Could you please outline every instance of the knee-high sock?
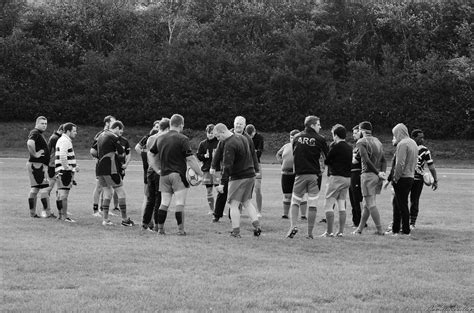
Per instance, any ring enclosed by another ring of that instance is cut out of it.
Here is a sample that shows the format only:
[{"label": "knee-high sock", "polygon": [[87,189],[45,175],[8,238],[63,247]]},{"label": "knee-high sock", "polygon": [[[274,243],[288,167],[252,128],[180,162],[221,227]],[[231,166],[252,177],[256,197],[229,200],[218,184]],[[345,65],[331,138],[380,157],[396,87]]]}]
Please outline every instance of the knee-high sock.
[{"label": "knee-high sock", "polygon": [[317,208],[315,207],[310,207],[312,206],[308,207],[308,235],[312,235],[315,223],[316,218]]},{"label": "knee-high sock", "polygon": [[369,209],[365,206],[364,206],[362,211],[361,220],[358,227],[356,231],[362,233],[362,231],[364,228],[369,217],[370,217],[370,213]]},{"label": "knee-high sock", "polygon": [[208,195],[207,200],[208,204],[211,211],[214,211],[214,197],[212,196],[209,197]]},{"label": "knee-high sock", "polygon": [[306,216],[307,214],[307,201],[302,201],[300,204],[300,215],[302,216]]},{"label": "knee-high sock", "polygon": [[63,201],[59,199],[57,199],[56,202],[57,207],[58,211],[58,217],[61,218],[63,217],[63,209],[62,211],[63,205]]},{"label": "knee-high sock", "polygon": [[290,224],[291,228],[295,227],[297,224],[298,214],[299,209],[299,205],[295,203],[292,203],[290,209]]},{"label": "knee-high sock", "polygon": [[334,212],[332,211],[327,211],[325,212],[327,224],[327,232],[328,234],[332,234],[333,233],[334,217]]},{"label": "knee-high sock", "polygon": [[126,202],[126,198],[120,198],[118,199],[118,203],[121,213],[122,219],[125,220],[127,219],[127,211]]},{"label": "knee-high sock", "polygon": [[28,201],[30,213],[31,216],[34,216],[36,213],[36,194],[34,194],[30,193],[29,196]]},{"label": "knee-high sock", "polygon": [[179,230],[182,231],[184,230],[184,205],[176,205],[176,209],[175,216]]},{"label": "knee-high sock", "polygon": [[257,209],[260,214],[262,210],[262,204],[263,202],[261,190],[260,191],[256,193],[256,199]]},{"label": "knee-high sock", "polygon": [[371,215],[378,232],[380,233],[382,232],[382,228],[380,216],[379,212],[376,206],[372,206],[374,207],[369,208],[370,212]]},{"label": "knee-high sock", "polygon": [[163,230],[165,221],[166,221],[167,215],[168,206],[162,205],[160,205],[160,207],[157,213],[157,220],[158,224],[157,226],[159,230]]},{"label": "knee-high sock", "polygon": [[238,207],[239,206],[231,206],[230,209],[230,213],[232,225],[232,227],[235,231],[235,229],[240,229],[240,211]]},{"label": "knee-high sock", "polygon": [[246,209],[247,209],[248,214],[252,222],[257,221],[258,219],[257,213],[257,209],[255,208],[251,202],[249,202]]},{"label": "knee-high sock", "polygon": [[291,202],[292,201],[283,200],[283,215],[288,216],[290,208]]},{"label": "knee-high sock", "polygon": [[51,211],[50,207],[50,203],[48,194],[46,193],[45,193],[41,195],[41,200],[43,207],[44,211],[46,212],[47,216],[49,216]]},{"label": "knee-high sock", "polygon": [[68,205],[67,197],[63,197],[61,201],[62,201],[62,207],[61,211],[64,218],[67,218],[68,217],[67,213]]},{"label": "knee-high sock", "polygon": [[103,220],[108,220],[109,211],[110,201],[112,200],[108,199],[103,199],[102,204],[103,216]]},{"label": "knee-high sock", "polygon": [[343,211],[339,211],[339,228],[338,232],[341,233],[345,232],[344,231],[345,224],[346,220],[346,212],[345,210]]}]

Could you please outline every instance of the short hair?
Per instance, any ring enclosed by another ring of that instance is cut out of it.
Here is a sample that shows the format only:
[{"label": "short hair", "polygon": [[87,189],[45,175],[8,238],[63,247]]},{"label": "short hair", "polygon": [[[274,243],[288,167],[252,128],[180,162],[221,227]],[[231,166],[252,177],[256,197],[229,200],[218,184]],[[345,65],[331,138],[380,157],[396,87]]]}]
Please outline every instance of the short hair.
[{"label": "short hair", "polygon": [[241,116],[236,116],[234,120],[234,123],[239,120],[242,120],[245,125],[246,123],[246,121],[245,117]]},{"label": "short hair", "polygon": [[290,136],[294,136],[298,134],[299,133],[301,132],[297,129],[293,129],[295,130],[290,131]]},{"label": "short hair", "polygon": [[77,129],[77,126],[73,123],[69,122],[64,124],[63,125],[63,130],[64,132],[71,131],[72,131],[72,130],[75,126]]},{"label": "short hair", "polygon": [[371,132],[372,130],[372,124],[368,121],[364,121],[359,124],[359,129],[362,130],[368,131]]},{"label": "short hair", "polygon": [[245,129],[246,132],[250,135],[254,134],[256,131],[255,126],[252,124],[248,124]]},{"label": "short hair", "polygon": [[345,139],[346,137],[346,129],[343,125],[339,124],[337,124],[333,126],[331,131],[341,139]]},{"label": "short hair", "polygon": [[47,118],[44,116],[40,116],[36,118],[36,123],[37,123],[41,120],[46,120],[47,122]]},{"label": "short hair", "polygon": [[64,124],[60,124],[57,130],[58,131],[64,131]]},{"label": "short hair", "polygon": [[215,125],[214,130],[216,132],[222,133],[223,132],[228,131],[228,129],[226,125],[222,123],[217,123],[219,124]]},{"label": "short hair", "polygon": [[153,126],[154,128],[156,124],[159,124],[161,120],[156,120],[153,122]]},{"label": "short hair", "polygon": [[306,127],[310,127],[311,125],[315,125],[320,119],[319,117],[312,115],[305,117],[304,126]]},{"label": "short hair", "polygon": [[178,127],[184,124],[184,117],[182,115],[178,114],[173,114],[170,119],[170,126],[177,127]]},{"label": "short hair", "polygon": [[359,124],[355,125],[352,129],[354,131],[355,130],[359,130]]},{"label": "short hair", "polygon": [[162,132],[163,131],[169,128],[170,126],[170,119],[168,118],[162,118],[159,122],[159,128]]},{"label": "short hair", "polygon": [[206,127],[206,133],[212,133],[214,129],[215,125],[213,124],[208,124]]},{"label": "short hair", "polygon": [[121,121],[117,120],[110,125],[110,129],[114,129],[118,127],[120,128],[118,129],[122,130],[124,127],[123,123]]},{"label": "short hair", "polygon": [[414,129],[411,133],[411,137],[414,138],[418,137],[419,134],[424,132],[420,129]]},{"label": "short hair", "polygon": [[104,121],[104,125],[106,123],[110,123],[112,119],[113,119],[117,120],[116,119],[114,116],[110,115],[109,115],[105,117],[103,121]]}]

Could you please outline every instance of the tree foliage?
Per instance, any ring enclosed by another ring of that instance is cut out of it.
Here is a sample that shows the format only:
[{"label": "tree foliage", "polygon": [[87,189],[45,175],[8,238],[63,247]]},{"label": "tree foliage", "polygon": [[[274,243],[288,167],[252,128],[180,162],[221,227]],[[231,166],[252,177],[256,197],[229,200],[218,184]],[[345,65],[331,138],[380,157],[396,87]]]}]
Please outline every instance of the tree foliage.
[{"label": "tree foliage", "polygon": [[328,128],[336,122],[350,127],[362,120],[371,120],[377,129],[386,131],[401,121],[412,127],[422,127],[428,135],[438,137],[462,136],[468,138],[474,138],[473,107],[474,66],[472,62],[474,22],[473,6],[448,3],[370,4],[347,4],[343,1],[321,4],[263,1],[250,4],[244,1],[192,0],[177,2],[161,2],[139,9],[127,5],[125,1],[111,0],[107,1],[80,1],[40,7],[25,7],[9,3],[3,6],[0,24],[0,97],[2,120],[32,119],[40,113],[58,121],[72,120],[78,123],[99,123],[103,115],[114,114],[128,124],[148,125],[157,118],[178,112],[185,115],[187,127],[200,129],[210,122],[231,122],[236,114],[244,115],[261,130],[280,131],[301,127],[305,114],[315,114],[322,118],[323,126]]}]

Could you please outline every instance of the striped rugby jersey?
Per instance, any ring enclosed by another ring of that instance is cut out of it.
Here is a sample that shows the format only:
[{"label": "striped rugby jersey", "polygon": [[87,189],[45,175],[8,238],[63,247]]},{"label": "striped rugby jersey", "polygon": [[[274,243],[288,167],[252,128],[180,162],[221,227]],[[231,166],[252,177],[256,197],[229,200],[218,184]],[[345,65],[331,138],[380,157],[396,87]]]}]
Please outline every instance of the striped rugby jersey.
[{"label": "striped rugby jersey", "polygon": [[419,145],[418,148],[418,156],[417,163],[415,171],[415,179],[418,180],[422,180],[423,178],[424,168],[425,164],[429,165],[433,164],[433,160],[430,152],[427,148],[427,147],[423,145]]},{"label": "striped rugby jersey", "polygon": [[76,159],[72,143],[71,138],[64,133],[58,140],[56,144],[55,165],[55,171],[58,172],[61,170],[65,170],[64,164],[66,164],[70,167],[75,168],[76,166]]}]

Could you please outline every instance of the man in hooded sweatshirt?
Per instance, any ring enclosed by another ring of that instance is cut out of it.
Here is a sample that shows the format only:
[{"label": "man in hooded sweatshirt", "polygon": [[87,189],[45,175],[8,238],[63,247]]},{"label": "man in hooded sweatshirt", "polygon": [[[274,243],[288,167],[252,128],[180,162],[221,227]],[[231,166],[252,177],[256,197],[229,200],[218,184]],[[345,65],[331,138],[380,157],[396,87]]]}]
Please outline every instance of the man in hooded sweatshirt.
[{"label": "man in hooded sweatshirt", "polygon": [[418,146],[414,140],[410,138],[407,127],[403,124],[399,123],[392,129],[393,137],[393,141],[396,145],[395,162],[393,171],[392,184],[394,188],[393,219],[392,234],[397,236],[400,232],[400,222],[402,227],[401,231],[403,235],[409,235],[410,233],[408,198],[410,191],[414,181],[415,169],[417,164],[418,150]]}]

